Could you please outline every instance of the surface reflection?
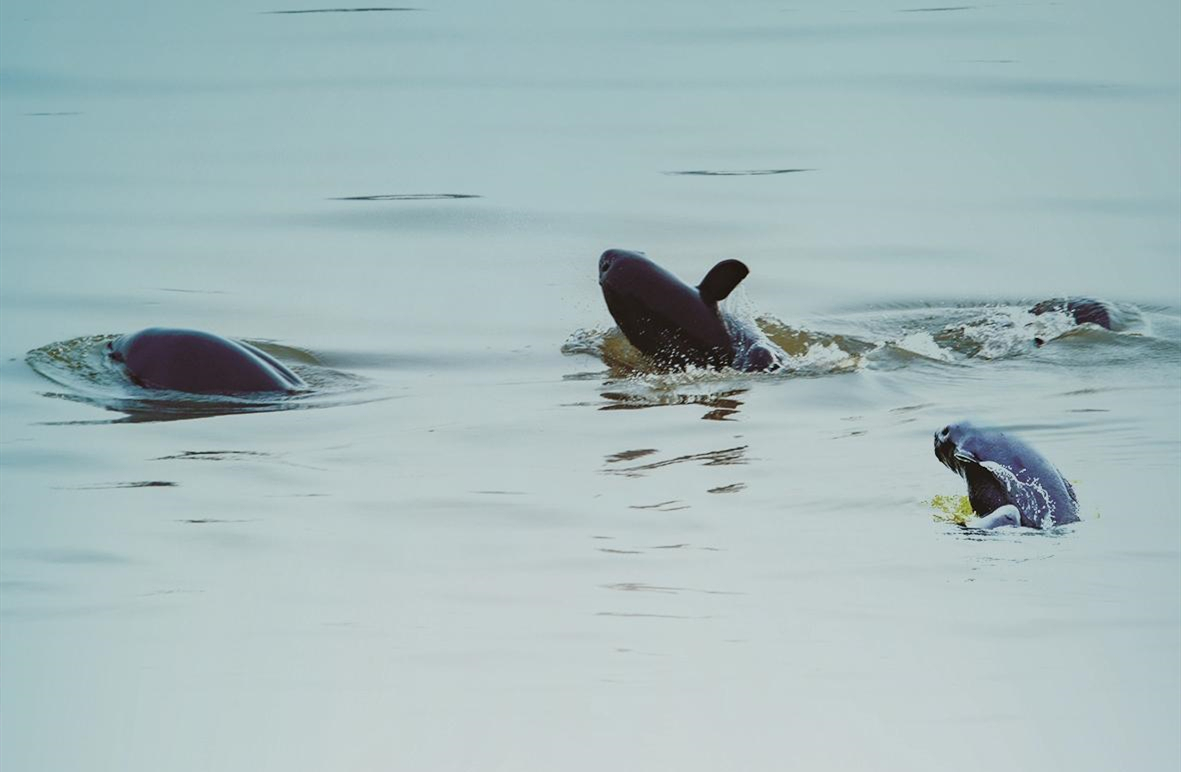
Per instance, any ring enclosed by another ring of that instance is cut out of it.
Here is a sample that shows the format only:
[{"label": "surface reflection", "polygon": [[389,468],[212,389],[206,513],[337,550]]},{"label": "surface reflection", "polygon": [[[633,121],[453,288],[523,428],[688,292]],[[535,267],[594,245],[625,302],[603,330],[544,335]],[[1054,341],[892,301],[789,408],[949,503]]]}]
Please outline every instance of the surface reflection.
[{"label": "surface reflection", "polygon": [[412,201],[445,200],[482,198],[477,194],[451,193],[412,193],[408,194],[386,194],[333,197],[328,200],[347,201]]},{"label": "surface reflection", "polygon": [[690,176],[752,176],[775,175],[805,172],[815,170],[810,168],[778,168],[776,169],[734,170],[683,170],[662,172],[667,175]]},{"label": "surface reflection", "polygon": [[658,452],[658,450],[653,448],[647,448],[645,449],[625,450],[607,456],[605,460],[609,463],[631,460]]},{"label": "surface reflection", "polygon": [[420,11],[420,8],[404,7],[358,7],[356,8],[337,8],[281,10],[265,11],[261,13],[268,15],[292,15],[315,14],[344,13],[402,12]]},{"label": "surface reflection", "polygon": [[611,404],[600,406],[599,410],[631,410],[674,405],[701,405],[712,408],[701,417],[705,420],[728,420],[738,412],[743,402],[733,398],[744,393],[748,390],[744,388],[706,394],[682,394],[658,391],[643,393],[615,391],[604,391],[600,395]]},{"label": "surface reflection", "polygon": [[[734,447],[677,456],[670,458],[632,466],[622,467],[607,467],[603,471],[607,473],[628,476],[641,476],[654,470],[673,465],[684,463],[699,463],[705,466],[741,465],[748,463],[747,453],[749,446],[743,445]],[[659,506],[673,502],[662,502]]]},{"label": "surface reflection", "polygon": [[740,592],[671,586],[652,585],[638,582],[621,582],[603,586],[606,589],[625,592],[645,592],[669,594],[691,593],[713,595],[744,595]]}]

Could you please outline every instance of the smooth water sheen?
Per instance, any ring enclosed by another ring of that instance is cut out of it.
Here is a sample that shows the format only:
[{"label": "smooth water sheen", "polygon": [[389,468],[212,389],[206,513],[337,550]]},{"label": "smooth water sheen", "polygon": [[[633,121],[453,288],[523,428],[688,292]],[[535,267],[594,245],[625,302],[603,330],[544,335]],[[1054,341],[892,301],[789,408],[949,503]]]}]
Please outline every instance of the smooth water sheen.
[{"label": "smooth water sheen", "polygon": [[[179,5],[0,2],[0,769],[24,770],[1015,770],[1174,770],[1181,766],[1181,179],[1181,10],[1176,2],[976,5],[450,2],[401,9],[217,2]],[[722,258],[741,258],[752,272],[726,307],[781,345],[791,360],[781,373],[656,372],[614,331],[595,278],[599,253],[610,247],[639,250],[691,283]],[[965,484],[933,457],[932,432],[967,417],[1022,437],[1065,473],[1080,496],[1082,523],[1058,530],[975,533],[954,525]],[[196,328],[257,343],[314,387],[287,399],[202,398],[135,388],[98,356],[111,336],[152,326]],[[1127,327],[1113,332],[1030,311],[1036,302],[1077,295],[1118,302]]]}]

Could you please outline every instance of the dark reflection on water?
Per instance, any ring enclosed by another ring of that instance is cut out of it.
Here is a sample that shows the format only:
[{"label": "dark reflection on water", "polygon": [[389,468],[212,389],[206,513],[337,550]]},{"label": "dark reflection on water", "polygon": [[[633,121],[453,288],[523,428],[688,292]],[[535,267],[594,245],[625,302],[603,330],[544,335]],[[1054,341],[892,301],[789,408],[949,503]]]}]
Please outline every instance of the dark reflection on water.
[{"label": "dark reflection on water", "polygon": [[211,462],[234,461],[262,461],[305,469],[322,470],[321,467],[293,462],[285,459],[279,455],[257,451],[217,450],[215,451],[182,451],[181,453],[158,457],[151,460],[166,461],[192,461]]},{"label": "dark reflection on water", "polygon": [[713,595],[744,595],[745,593],[738,592],[669,586],[652,585],[635,582],[623,582],[602,586],[606,589],[627,592],[649,592],[666,594],[695,593]]},{"label": "dark reflection on water", "polygon": [[58,489],[77,490],[100,490],[117,489],[150,488],[177,487],[179,483],[168,481],[151,480],[151,481],[116,482],[92,485],[70,486]]},{"label": "dark reflection on water", "polygon": [[652,504],[642,505],[629,505],[629,509],[646,510],[651,510],[665,512],[685,510],[691,507],[682,500],[669,500]]},{"label": "dark reflection on water", "polygon": [[979,6],[944,6],[942,7],[927,7],[899,9],[898,13],[925,13],[948,12],[971,10],[977,9]]},{"label": "dark reflection on water", "polygon": [[811,168],[784,168],[782,169],[744,170],[700,170],[666,171],[662,174],[670,175],[693,176],[752,176],[775,175],[815,171]]},{"label": "dark reflection on water", "polygon": [[638,449],[621,451],[610,455],[605,458],[607,463],[612,463],[631,460],[658,452],[657,449],[651,448],[646,449]]},{"label": "dark reflection on water", "polygon": [[77,426],[180,421],[231,415],[241,415],[330,406],[334,404],[356,404],[352,402],[331,403],[321,402],[314,404],[290,400],[272,401],[233,402],[229,400],[203,403],[183,399],[171,400],[154,400],[100,399],[79,395],[47,392],[43,392],[42,396],[90,405],[123,414],[119,418],[103,419],[91,419],[39,422],[46,426]]},{"label": "dark reflection on water", "polygon": [[681,619],[707,619],[710,617],[695,617],[683,615],[652,613],[628,612],[616,612],[604,611],[602,612],[597,612],[595,616],[608,617],[633,618]]},{"label": "dark reflection on water", "polygon": [[42,392],[42,396],[90,405],[125,414],[118,418],[104,419],[90,419],[41,422],[47,426],[75,426],[177,421],[236,414],[258,413],[297,408],[303,406],[281,402],[258,401],[249,403],[236,403],[229,401],[209,402],[205,403],[185,400],[144,400],[101,398],[81,395],[50,392]]},{"label": "dark reflection on water", "polygon": [[272,454],[256,451],[223,450],[225,451],[186,451],[176,454],[158,457],[152,460],[188,460],[211,461],[220,461],[244,458],[261,458],[272,457]]},{"label": "dark reflection on water", "polygon": [[926,408],[933,407],[935,403],[928,402],[919,404],[902,406],[890,409],[888,413],[896,414],[907,413],[922,410]]},{"label": "dark reflection on water", "polygon": [[283,10],[265,11],[260,13],[268,15],[287,15],[310,14],[337,13],[359,13],[382,12],[404,12],[419,11],[423,9],[408,7],[360,7],[356,8],[339,8],[305,9]]},{"label": "dark reflection on water", "polygon": [[[1059,539],[1074,534],[1076,524],[1040,529],[1024,527],[1010,527],[990,529],[981,529],[962,524],[950,524],[948,531],[959,540],[1003,544],[1019,543],[1029,538],[1044,539]],[[1011,564],[1052,559],[1053,555],[1014,558],[990,556],[985,555],[977,558],[977,562],[984,564],[1000,563]]]},{"label": "dark reflection on water", "polygon": [[746,454],[749,446],[744,445],[735,447],[679,456],[673,458],[627,467],[607,467],[603,472],[628,476],[640,476],[647,472],[675,464],[699,462],[707,466],[732,465],[747,464]]},{"label": "dark reflection on water", "polygon": [[482,198],[477,194],[449,193],[417,193],[413,194],[385,194],[332,197],[327,200],[348,201],[412,201],[445,200]]},{"label": "dark reflection on water", "polygon": [[738,412],[743,402],[732,398],[749,390],[745,388],[707,394],[679,394],[672,392],[633,393],[609,391],[600,393],[602,397],[612,403],[600,407],[599,410],[628,410],[675,405],[704,405],[712,409],[701,417],[705,420],[729,420],[731,416]]},{"label": "dark reflection on water", "polygon": [[244,519],[230,519],[208,518],[187,518],[176,521],[185,524],[211,524],[234,523],[252,522]]}]

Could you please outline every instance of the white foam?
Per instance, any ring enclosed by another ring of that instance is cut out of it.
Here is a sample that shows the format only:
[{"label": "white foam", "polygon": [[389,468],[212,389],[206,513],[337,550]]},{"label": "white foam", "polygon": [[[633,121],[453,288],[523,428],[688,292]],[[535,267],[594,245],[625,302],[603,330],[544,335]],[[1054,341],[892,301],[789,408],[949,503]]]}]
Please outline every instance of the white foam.
[{"label": "white foam", "polygon": [[952,325],[945,329],[958,331],[964,339],[980,346],[975,356],[985,359],[997,359],[1030,352],[1037,347],[1035,340],[1047,341],[1058,337],[1078,326],[1071,314],[1064,311],[1052,311],[1041,314],[1034,314],[1021,307],[994,307],[986,309],[982,317],[961,325]]},{"label": "white foam", "polygon": [[979,464],[992,473],[1005,487],[1007,492],[1016,498],[1018,507],[1025,516],[1040,513],[1036,527],[1044,529],[1053,525],[1055,507],[1053,498],[1041,483],[1039,478],[1034,477],[1027,481],[1021,481],[1012,470],[996,462],[984,461]]},{"label": "white foam", "polygon": [[948,362],[954,361],[955,357],[951,351],[939,345],[930,332],[920,330],[912,332],[891,343],[896,347],[931,359]]}]

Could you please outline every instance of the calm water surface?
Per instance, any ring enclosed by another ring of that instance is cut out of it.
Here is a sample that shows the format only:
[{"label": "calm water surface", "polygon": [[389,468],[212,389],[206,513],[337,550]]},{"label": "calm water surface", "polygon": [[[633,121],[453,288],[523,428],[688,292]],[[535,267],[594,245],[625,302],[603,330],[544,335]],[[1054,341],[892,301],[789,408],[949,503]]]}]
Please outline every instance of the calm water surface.
[{"label": "calm water surface", "polygon": [[[1177,769],[1181,762],[1181,485],[1181,12],[1175,2],[977,5],[710,3],[429,3],[412,10],[337,11],[313,5],[206,3],[183,9],[2,0],[0,21],[0,767],[21,770]],[[653,374],[634,370],[595,285],[597,255],[606,247],[638,248],[693,283],[719,258],[741,257],[753,270],[733,304],[797,347],[789,375]],[[156,325],[196,327],[257,341],[320,379],[318,396],[273,412],[170,414],[91,370],[81,342]],[[1075,481],[1084,522],[1061,532],[970,533],[937,519],[930,498],[964,491],[930,451],[933,430],[968,415],[1021,434]],[[1034,300],[1090,294],[1124,305],[1134,323],[1116,334],[1026,314]]]}]

